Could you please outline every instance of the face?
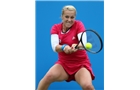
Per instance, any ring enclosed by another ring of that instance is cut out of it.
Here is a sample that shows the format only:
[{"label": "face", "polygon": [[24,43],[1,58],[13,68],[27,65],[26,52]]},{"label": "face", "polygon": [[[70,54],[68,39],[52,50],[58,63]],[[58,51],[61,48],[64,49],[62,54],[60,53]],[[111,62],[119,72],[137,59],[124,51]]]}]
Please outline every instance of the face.
[{"label": "face", "polygon": [[65,10],[62,16],[62,19],[64,28],[69,28],[74,24],[75,16],[75,11]]}]

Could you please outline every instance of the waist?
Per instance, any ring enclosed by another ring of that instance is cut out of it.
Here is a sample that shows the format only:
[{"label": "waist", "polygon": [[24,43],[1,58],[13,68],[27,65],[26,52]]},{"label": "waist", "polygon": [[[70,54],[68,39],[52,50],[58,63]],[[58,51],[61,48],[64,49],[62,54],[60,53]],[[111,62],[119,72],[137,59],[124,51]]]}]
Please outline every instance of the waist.
[{"label": "waist", "polygon": [[67,54],[63,52],[62,52],[58,54],[59,60],[62,60],[71,62],[75,61],[73,62],[77,61],[81,61],[88,60],[89,59],[87,54],[85,50],[82,50],[75,52],[71,54]]}]

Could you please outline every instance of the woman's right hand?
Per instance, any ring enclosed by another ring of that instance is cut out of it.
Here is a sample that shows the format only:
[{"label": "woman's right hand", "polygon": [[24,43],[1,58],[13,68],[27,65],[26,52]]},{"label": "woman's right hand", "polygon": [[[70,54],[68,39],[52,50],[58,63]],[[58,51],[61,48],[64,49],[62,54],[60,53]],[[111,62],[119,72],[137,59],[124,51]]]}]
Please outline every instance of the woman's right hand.
[{"label": "woman's right hand", "polygon": [[71,54],[73,52],[72,48],[68,45],[66,46],[65,47],[63,51],[67,54]]}]

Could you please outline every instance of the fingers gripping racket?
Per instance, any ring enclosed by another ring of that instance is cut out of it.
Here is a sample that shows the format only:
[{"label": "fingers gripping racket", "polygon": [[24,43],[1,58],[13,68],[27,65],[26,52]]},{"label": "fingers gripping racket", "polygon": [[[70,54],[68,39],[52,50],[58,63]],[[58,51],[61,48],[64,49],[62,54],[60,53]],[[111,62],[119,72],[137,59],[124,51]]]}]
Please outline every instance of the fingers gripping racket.
[{"label": "fingers gripping racket", "polygon": [[[84,30],[86,31],[82,32],[79,42],[76,46],[75,48],[80,49],[84,49],[89,52],[95,54],[101,51],[103,47],[103,43],[101,38],[99,34],[95,31],[91,29],[87,29],[89,30]],[[82,47],[78,47],[81,45],[82,45]]]}]

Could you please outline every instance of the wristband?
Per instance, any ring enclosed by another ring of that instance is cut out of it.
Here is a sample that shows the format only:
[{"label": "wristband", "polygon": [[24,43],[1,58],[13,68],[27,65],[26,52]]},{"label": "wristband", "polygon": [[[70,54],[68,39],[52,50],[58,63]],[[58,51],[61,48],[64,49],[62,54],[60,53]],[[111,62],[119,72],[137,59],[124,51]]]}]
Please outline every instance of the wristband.
[{"label": "wristband", "polygon": [[67,44],[63,44],[61,48],[62,52],[64,49],[66,45],[67,47]]}]

